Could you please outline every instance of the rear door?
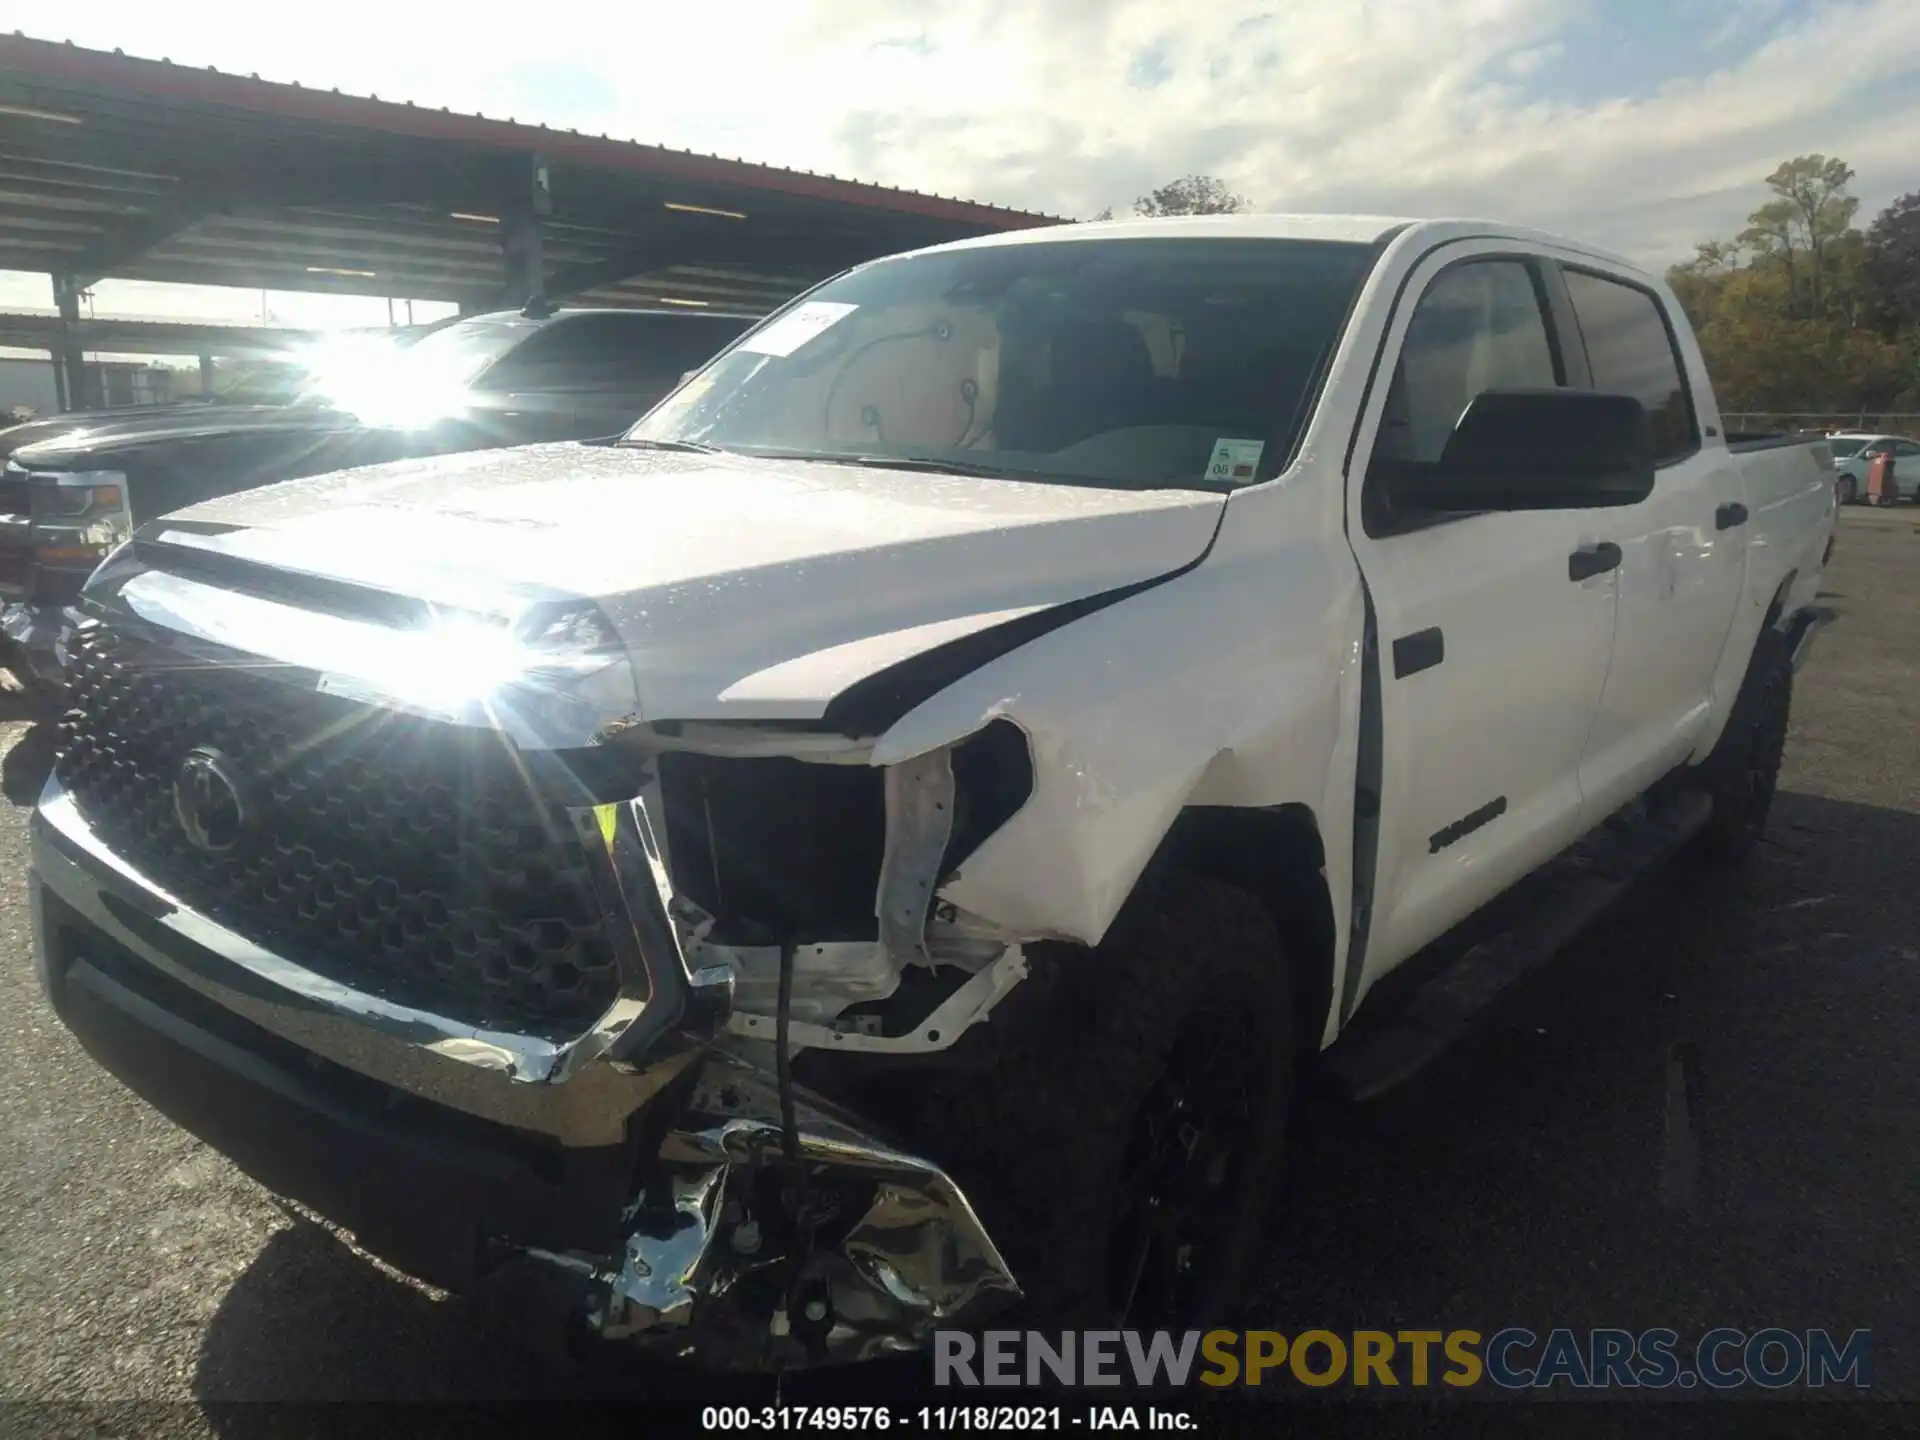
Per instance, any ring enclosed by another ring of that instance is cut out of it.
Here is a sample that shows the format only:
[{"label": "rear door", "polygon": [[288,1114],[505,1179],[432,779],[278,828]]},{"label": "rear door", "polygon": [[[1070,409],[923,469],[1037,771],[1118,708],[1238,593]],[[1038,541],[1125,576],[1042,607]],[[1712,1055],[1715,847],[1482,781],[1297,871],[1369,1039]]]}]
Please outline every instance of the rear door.
[{"label": "rear door", "polygon": [[1418,467],[1435,463],[1467,402],[1488,388],[1551,388],[1568,383],[1566,342],[1548,305],[1543,262],[1498,243],[1471,242],[1443,247],[1417,267],[1400,299],[1362,425],[1349,485],[1352,543],[1370,594],[1379,638],[1382,694],[1382,796],[1369,971],[1382,972],[1456,923],[1577,837],[1581,809],[1578,764],[1607,672],[1614,620],[1615,576],[1597,550],[1609,511],[1559,510],[1465,515],[1419,525],[1386,514],[1377,488],[1382,467],[1398,466],[1417,479]]},{"label": "rear door", "polygon": [[1634,394],[1652,418],[1657,462],[1655,486],[1647,501],[1607,516],[1607,538],[1620,545],[1619,606],[1610,667],[1580,768],[1591,823],[1630,800],[1689,756],[1713,709],[1713,681],[1744,586],[1745,550],[1754,501],[1746,495],[1737,463],[1718,434],[1704,435],[1700,410],[1711,410],[1711,397],[1694,397],[1675,327],[1661,296],[1641,281],[1585,264],[1558,267],[1591,386],[1601,392]]}]

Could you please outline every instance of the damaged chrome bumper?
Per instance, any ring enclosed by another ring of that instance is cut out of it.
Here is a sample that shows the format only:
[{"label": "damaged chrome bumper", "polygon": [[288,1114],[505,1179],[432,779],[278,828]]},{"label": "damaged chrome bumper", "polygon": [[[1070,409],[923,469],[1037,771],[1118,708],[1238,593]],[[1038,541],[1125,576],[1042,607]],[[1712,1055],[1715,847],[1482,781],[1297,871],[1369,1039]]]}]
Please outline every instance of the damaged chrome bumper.
[{"label": "damaged chrome bumper", "polygon": [[858,1121],[801,1089],[795,1093],[796,1158],[787,1158],[775,1079],[744,1056],[716,1051],[706,1061],[690,1100],[663,1142],[655,1169],[635,1202],[623,1256],[602,1258],[531,1251],[527,1255],[575,1279],[588,1326],[602,1338],[633,1341],[648,1350],[723,1368],[761,1370],[858,1361],[923,1348],[937,1328],[976,1324],[1020,1297],[1018,1286],[965,1196],[937,1165],[876,1138]]},{"label": "damaged chrome bumper", "polygon": [[53,683],[61,680],[68,662],[68,641],[81,617],[74,608],[15,601],[0,611],[0,632],[39,678]]},{"label": "damaged chrome bumper", "polygon": [[1017,1285],[964,1195],[937,1165],[878,1139],[862,1121],[795,1087],[791,1158],[768,1046],[737,1038],[719,1045],[731,1011],[732,971],[689,967],[667,905],[671,892],[644,805],[637,801],[580,812],[582,832],[598,840],[608,904],[619,908],[619,996],[585,1033],[566,1041],[484,1030],[357,991],[301,967],[193,910],[127,863],[95,834],[56,780],[49,782],[32,825],[36,959],[51,994],[46,896],[103,945],[296,1052],[412,1097],[572,1152],[627,1150],[629,1181],[608,1213],[615,1244],[602,1249],[537,1249],[512,1231],[482,1235],[488,1253],[540,1262],[572,1283],[594,1331],[706,1364],[750,1368],[855,1360],[919,1347],[936,1327],[969,1324],[1018,1296]]}]

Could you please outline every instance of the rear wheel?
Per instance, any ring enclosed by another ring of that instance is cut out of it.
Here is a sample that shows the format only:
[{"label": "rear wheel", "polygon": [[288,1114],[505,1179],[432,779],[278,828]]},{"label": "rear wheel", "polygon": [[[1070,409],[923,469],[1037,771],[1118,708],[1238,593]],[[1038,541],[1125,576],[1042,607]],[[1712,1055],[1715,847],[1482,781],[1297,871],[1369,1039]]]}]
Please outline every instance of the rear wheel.
[{"label": "rear wheel", "polygon": [[936,1099],[928,1139],[944,1139],[952,1169],[1024,1288],[1024,1324],[1061,1327],[1204,1328],[1231,1315],[1256,1252],[1282,1155],[1294,1073],[1293,1025],[1278,932],[1265,910],[1245,893],[1215,882],[1178,878],[1120,922],[1099,951],[1062,958],[1043,1021],[992,1076],[959,1081]]},{"label": "rear wheel", "polygon": [[1711,755],[1699,766],[1699,777],[1714,800],[1712,816],[1695,845],[1701,855],[1730,864],[1745,859],[1760,838],[1771,806],[1784,753],[1790,713],[1793,673],[1789,643],[1779,631],[1770,626],[1761,635],[1726,728]]}]

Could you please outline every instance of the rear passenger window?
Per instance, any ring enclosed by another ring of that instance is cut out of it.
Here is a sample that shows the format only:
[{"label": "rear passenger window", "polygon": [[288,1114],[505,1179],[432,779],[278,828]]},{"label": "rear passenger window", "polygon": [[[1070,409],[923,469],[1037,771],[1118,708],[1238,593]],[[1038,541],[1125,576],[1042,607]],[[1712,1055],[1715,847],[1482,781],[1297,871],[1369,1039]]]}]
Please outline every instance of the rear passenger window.
[{"label": "rear passenger window", "polygon": [[1459,417],[1476,396],[1489,389],[1554,388],[1559,382],[1546,324],[1529,268],[1522,262],[1502,259],[1463,263],[1443,272],[1424,294],[1411,317],[1385,407],[1374,459],[1390,463],[1437,463]]},{"label": "rear passenger window", "polygon": [[638,392],[670,388],[685,371],[703,364],[746,328],[748,321],[719,317],[632,313],[595,313],[562,317],[519,344],[483,375],[475,388],[487,391],[588,389]]},{"label": "rear passenger window", "polygon": [[1564,276],[1583,338],[1595,391],[1632,395],[1641,400],[1651,419],[1657,463],[1682,458],[1698,448],[1699,439],[1679,354],[1656,297],[1638,287],[1582,271],[1566,270]]}]

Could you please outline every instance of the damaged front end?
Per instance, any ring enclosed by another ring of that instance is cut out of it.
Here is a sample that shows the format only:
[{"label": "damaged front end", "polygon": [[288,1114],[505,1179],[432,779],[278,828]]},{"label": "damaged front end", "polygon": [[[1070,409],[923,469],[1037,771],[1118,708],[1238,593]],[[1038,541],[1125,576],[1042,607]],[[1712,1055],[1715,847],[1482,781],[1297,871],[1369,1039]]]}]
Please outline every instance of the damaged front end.
[{"label": "damaged front end", "polygon": [[[977,849],[1028,803],[1035,786],[1027,733],[1006,719],[883,764],[873,743],[813,721],[647,722],[630,716],[635,692],[628,653],[590,606],[542,601],[512,630],[420,604],[398,617],[334,581],[302,581],[308,611],[251,592],[258,566],[174,539],[129,545],[91,581],[59,759],[33,818],[34,911],[43,986],[70,1027],[86,1025],[109,1069],[170,1045],[160,1077],[191,1059],[208,1071],[181,1120],[268,1185],[352,1229],[366,1248],[430,1282],[463,1290],[518,1257],[573,1289],[598,1333],[719,1366],[782,1366],[859,1358],[923,1345],[934,1326],[974,1324],[1019,1295],[1014,1276],[940,1159],[941,1135],[895,1103],[934,1071],[974,1063],[972,1035],[1025,977],[1028,940],[941,898]],[[362,1144],[363,1164],[332,1162]]]},{"label": "damaged front end", "polygon": [[709,1058],[631,1210],[624,1254],[613,1258],[525,1251],[575,1281],[581,1315],[595,1335],[717,1368],[763,1370],[859,1361],[923,1348],[937,1328],[976,1324],[1019,1297],[1018,1286],[963,1193],[936,1164],[875,1138],[864,1124],[803,1089],[793,1094],[791,1127],[782,1119],[778,1080],[739,1055],[719,1051]]},{"label": "damaged front end", "polygon": [[[609,1255],[496,1243],[557,1277],[591,1334],[715,1368],[761,1370],[862,1360],[924,1348],[936,1328],[975,1325],[1019,1298],[1019,1286],[965,1194],[937,1161],[863,1113],[857,1098],[874,1079],[896,1099],[926,1067],[937,1067],[1028,973],[1020,943],[939,900],[938,890],[970,852],[1021,806],[1033,783],[1024,733],[1003,720],[967,740],[888,767],[870,765],[870,746],[830,734],[745,726],[634,726],[608,742],[640,767],[641,794],[595,810],[595,819],[643,950],[672,950],[695,991],[728,1000],[700,1012],[700,1058],[662,1092],[647,1132],[659,1138],[623,1216],[624,1245]],[[687,1048],[663,1039],[636,1024],[610,1040],[609,1054],[641,1070]]]}]

